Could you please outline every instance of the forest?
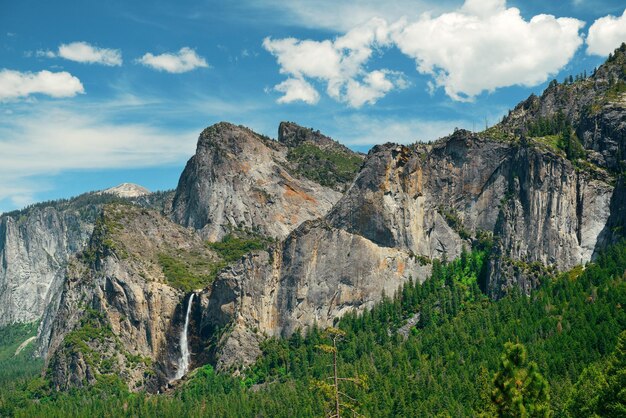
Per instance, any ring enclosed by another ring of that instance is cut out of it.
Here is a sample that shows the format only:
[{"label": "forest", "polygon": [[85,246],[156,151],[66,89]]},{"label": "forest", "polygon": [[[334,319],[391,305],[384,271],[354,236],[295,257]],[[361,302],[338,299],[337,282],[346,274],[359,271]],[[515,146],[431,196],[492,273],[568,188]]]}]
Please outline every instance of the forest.
[{"label": "forest", "polygon": [[[284,417],[333,415],[338,394],[341,416],[593,416],[626,416],[626,311],[626,242],[610,247],[593,262],[564,273],[543,276],[540,286],[528,296],[515,292],[495,302],[482,293],[478,284],[488,261],[489,248],[476,248],[451,262],[433,260],[432,276],[422,284],[410,281],[394,295],[388,295],[370,311],[345,316],[329,330],[313,328],[284,339],[267,339],[263,345],[263,354],[255,364],[236,377],[229,373],[217,373],[209,364],[195,370],[171,392],[163,394],[132,393],[114,376],[106,377],[92,387],[68,392],[52,392],[46,379],[38,373],[39,362],[29,369],[1,367],[0,416],[67,416],[205,416],[210,417],[253,416]],[[1,334],[3,347],[8,347],[30,330]],[[25,354],[21,354],[12,362],[29,364]],[[337,393],[333,385],[336,360]]]}]

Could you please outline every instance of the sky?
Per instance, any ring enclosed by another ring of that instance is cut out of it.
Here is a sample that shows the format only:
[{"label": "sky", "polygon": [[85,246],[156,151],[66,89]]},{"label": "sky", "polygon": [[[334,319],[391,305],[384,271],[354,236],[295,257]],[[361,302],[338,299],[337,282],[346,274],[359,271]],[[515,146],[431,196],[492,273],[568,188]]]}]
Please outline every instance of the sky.
[{"label": "sky", "polygon": [[531,94],[540,94],[551,79],[593,71],[626,37],[626,12],[623,0],[564,0],[559,2],[508,0],[370,0],[352,1],[330,0],[188,0],[166,1],[102,0],[0,0],[0,212],[17,209],[38,201],[63,198],[132,181],[155,191],[175,188],[186,161],[193,155],[198,135],[206,127],[223,120],[245,125],[260,133],[276,138],[279,121],[287,120],[318,129],[354,149],[365,152],[376,143],[430,141],[461,128],[478,131],[498,122],[511,108]]}]

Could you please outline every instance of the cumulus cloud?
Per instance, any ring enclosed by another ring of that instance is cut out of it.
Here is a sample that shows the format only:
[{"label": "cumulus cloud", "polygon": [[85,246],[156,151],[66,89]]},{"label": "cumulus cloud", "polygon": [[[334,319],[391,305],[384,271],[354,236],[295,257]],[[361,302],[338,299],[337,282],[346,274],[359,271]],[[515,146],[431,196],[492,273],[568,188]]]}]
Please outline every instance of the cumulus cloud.
[{"label": "cumulus cloud", "polygon": [[[306,78],[319,81],[326,85],[326,92],[333,99],[344,102],[353,107],[359,107],[366,103],[373,103],[394,88],[402,88],[406,86],[402,74],[387,69],[367,71],[365,65],[376,49],[389,45],[389,35],[392,28],[383,19],[373,19],[366,24],[353,29],[344,35],[332,40],[315,41],[290,38],[279,39],[265,38],[262,46],[277,58],[281,73],[288,75],[291,78],[275,87],[285,95],[277,100],[280,104],[297,100]],[[309,91],[314,88],[307,83],[310,87]]]},{"label": "cumulus cloud", "polygon": [[165,71],[171,73],[181,73],[191,71],[197,68],[207,68],[209,66],[205,59],[197,54],[193,49],[187,47],[183,47],[176,53],[165,53],[158,55],[154,55],[151,53],[147,53],[136,61],[144,65],[160,71]]},{"label": "cumulus cloud", "polygon": [[122,55],[120,50],[116,49],[101,48],[93,46],[86,42],[73,42],[68,44],[61,44],[56,53],[49,51],[37,51],[37,56],[54,57],[58,57],[81,63],[98,64],[109,66],[118,66],[122,65]]},{"label": "cumulus cloud", "polygon": [[57,98],[66,97],[71,97],[84,92],[83,86],[79,79],[67,72],[52,72],[45,70],[36,73],[13,71],[15,70],[2,69],[0,72],[0,101],[5,101],[14,99],[27,97],[33,94],[42,94]]},{"label": "cumulus cloud", "polygon": [[516,7],[507,8],[505,0],[466,0],[462,7],[454,11],[435,16],[424,14],[414,20],[401,19],[392,25],[381,19],[373,19],[335,39],[318,41],[289,38],[281,39],[265,38],[263,46],[277,58],[281,73],[300,79],[313,79],[327,83],[326,91],[333,98],[354,107],[373,103],[395,88],[406,86],[403,76],[388,69],[384,69],[368,72],[365,68],[374,51],[395,47],[415,61],[418,72],[432,76],[431,88],[442,88],[453,100],[466,101],[485,91],[491,92],[498,88],[515,85],[533,86],[545,81],[568,63],[583,41],[579,32],[585,23],[574,18],[557,18],[551,15],[540,14],[526,21]]},{"label": "cumulus cloud", "polygon": [[393,35],[394,42],[402,52],[415,60],[420,73],[431,75],[435,87],[443,87],[447,95],[456,100],[469,100],[484,91],[493,91],[498,88],[514,85],[533,86],[545,81],[551,75],[556,73],[568,63],[582,42],[579,31],[585,23],[573,18],[558,18],[543,14],[535,16],[528,21],[524,20],[518,8],[506,8],[505,0],[489,0],[485,2],[474,0],[467,0],[460,10],[435,17],[425,16],[414,22],[408,23]]},{"label": "cumulus cloud", "polygon": [[302,101],[308,104],[316,104],[319,100],[319,94],[316,89],[303,79],[294,78],[290,78],[273,87],[275,90],[285,94],[277,100],[280,103],[290,103],[296,101]]},{"label": "cumulus cloud", "polygon": [[587,54],[594,55],[606,56],[619,46],[622,42],[626,42],[626,8],[622,16],[618,17],[610,15],[597,19],[590,27],[586,42],[587,44]]}]

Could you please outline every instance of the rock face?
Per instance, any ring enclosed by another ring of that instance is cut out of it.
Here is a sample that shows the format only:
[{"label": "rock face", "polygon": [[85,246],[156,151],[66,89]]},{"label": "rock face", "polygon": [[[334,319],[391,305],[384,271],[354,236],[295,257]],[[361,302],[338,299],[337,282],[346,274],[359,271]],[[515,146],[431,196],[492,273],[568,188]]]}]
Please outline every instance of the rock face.
[{"label": "rock face", "polygon": [[316,324],[322,327],[332,325],[334,319],[352,310],[361,311],[379,301],[384,293],[391,295],[410,277],[422,281],[430,271],[428,261],[434,258],[455,258],[482,230],[495,235],[497,243],[495,262],[501,267],[491,271],[486,290],[497,298],[515,283],[527,290],[534,284],[527,274],[521,277],[506,275],[505,266],[513,260],[525,265],[538,262],[565,269],[590,260],[599,236],[609,216],[609,203],[613,190],[610,176],[598,178],[599,174],[576,170],[572,163],[557,155],[550,155],[527,144],[497,141],[465,131],[458,132],[433,145],[419,145],[412,148],[391,144],[374,147],[352,187],[323,219],[303,224],[270,253],[256,253],[221,273],[212,288],[204,325],[210,333],[231,325],[233,332],[223,338],[218,356],[218,367],[225,369],[250,364],[259,350],[251,349],[261,334],[287,336],[296,329]]},{"label": "rock face", "polygon": [[104,194],[88,193],[72,199],[41,203],[26,209],[3,214],[0,218],[0,327],[17,322],[31,322],[41,319],[46,307],[55,300],[55,293],[63,283],[63,269],[70,256],[83,249],[89,241],[95,221],[101,208],[105,203],[117,200],[131,201],[139,205],[164,211],[171,194],[167,192],[161,192],[134,198],[121,198],[114,194]]},{"label": "rock face", "polygon": [[[47,361],[52,371],[51,377],[55,387],[61,389],[91,384],[108,375],[119,375],[133,389],[157,390],[175,375],[180,350],[178,337],[184,321],[188,299],[184,284],[164,273],[166,269],[162,256],[178,259],[175,269],[193,268],[196,277],[211,273],[212,263],[218,259],[195,233],[175,224],[153,211],[127,205],[107,205],[96,225],[89,247],[78,256],[72,259],[67,268],[65,282],[56,313],[44,321],[43,328],[49,330]],[[190,275],[179,272],[180,280]]]},{"label": "rock face", "polygon": [[202,236],[212,241],[218,241],[230,231],[237,228],[251,229],[265,235],[281,239],[304,221],[323,216],[340,197],[340,193],[305,178],[300,178],[294,175],[287,157],[288,148],[278,142],[262,137],[246,128],[224,123],[219,123],[203,131],[199,139],[196,153],[188,162],[181,176],[173,203],[173,219],[180,224],[200,230]]},{"label": "rock face", "polygon": [[52,296],[51,289],[58,287],[53,284],[63,278],[59,274],[70,255],[84,247],[91,233],[92,225],[89,221],[89,216],[84,217],[76,211],[61,211],[52,207],[34,208],[29,213],[16,216],[4,216],[0,218],[0,327],[17,322],[31,322],[40,319]]}]

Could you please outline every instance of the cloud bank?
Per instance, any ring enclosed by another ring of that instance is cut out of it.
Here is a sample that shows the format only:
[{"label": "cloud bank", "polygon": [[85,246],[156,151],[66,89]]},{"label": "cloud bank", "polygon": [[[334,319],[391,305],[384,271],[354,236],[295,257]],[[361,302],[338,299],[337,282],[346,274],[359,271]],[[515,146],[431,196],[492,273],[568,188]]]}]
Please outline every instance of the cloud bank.
[{"label": "cloud bank", "polygon": [[0,118],[0,193],[0,201],[8,198],[17,206],[27,205],[36,193],[47,188],[42,182],[42,176],[49,177],[67,170],[86,170],[151,167],[184,161],[194,152],[196,132],[166,131],[147,124],[121,124],[109,121],[102,116],[90,115],[79,109],[59,109],[50,105],[8,117]]}]

